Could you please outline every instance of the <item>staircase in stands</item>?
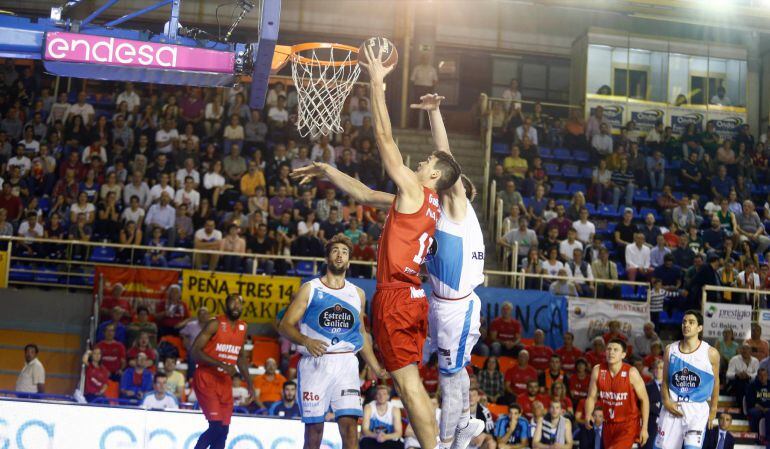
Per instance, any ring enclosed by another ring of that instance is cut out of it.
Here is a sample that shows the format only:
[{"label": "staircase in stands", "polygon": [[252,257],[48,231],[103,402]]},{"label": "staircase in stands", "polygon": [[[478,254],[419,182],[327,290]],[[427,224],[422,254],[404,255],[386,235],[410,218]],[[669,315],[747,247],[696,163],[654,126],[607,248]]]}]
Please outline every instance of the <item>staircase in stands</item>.
[{"label": "staircase in stands", "polygon": [[733,418],[730,431],[735,438],[735,449],[764,449],[764,447],[757,442],[757,434],[749,430],[749,422],[736,402],[736,397],[719,395],[719,413],[728,412]]},{"label": "staircase in stands", "polygon": [[45,392],[51,394],[60,394],[71,395],[77,385],[79,379],[82,341],[81,335],[74,333],[59,333],[41,332],[13,329],[1,329],[0,334],[0,390],[14,390],[17,377],[25,363],[24,356],[24,345],[34,342],[39,347],[40,353],[38,357],[45,369],[46,374],[45,385]]},{"label": "staircase in stands", "polygon": [[[498,262],[494,250],[496,246],[495,241],[490,239],[490,234],[483,216],[482,197],[484,178],[485,151],[480,137],[476,135],[450,133],[448,136],[452,153],[464,172],[475,184],[478,194],[474,204],[485,238],[487,256],[485,260],[486,269],[498,269]],[[425,159],[435,148],[430,130],[400,129],[394,129],[394,134],[401,152],[405,159],[409,156],[412,169],[416,169],[417,164]]]}]

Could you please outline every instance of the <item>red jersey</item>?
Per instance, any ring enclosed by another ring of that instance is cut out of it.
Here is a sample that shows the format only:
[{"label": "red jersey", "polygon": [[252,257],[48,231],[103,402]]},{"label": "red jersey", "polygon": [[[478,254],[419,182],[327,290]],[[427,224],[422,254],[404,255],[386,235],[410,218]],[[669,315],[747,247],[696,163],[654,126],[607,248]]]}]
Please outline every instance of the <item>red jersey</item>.
[{"label": "red jersey", "polygon": [[526,348],[529,353],[530,357],[530,363],[535,369],[539,371],[543,371],[548,368],[550,359],[554,352],[550,347],[546,346],[529,346]]},{"label": "red jersey", "polygon": [[102,388],[106,385],[109,380],[110,374],[109,370],[102,365],[96,366],[89,364],[86,369],[84,389],[84,394],[89,395],[97,395],[101,393]]},{"label": "red jersey", "polygon": [[591,369],[595,366],[606,361],[606,355],[604,352],[600,353],[597,353],[592,350],[585,353],[585,357],[589,364],[589,368]]},{"label": "red jersey", "polygon": [[[224,315],[220,315],[216,319],[218,325],[215,333],[203,348],[203,352],[215,359],[226,364],[232,365],[236,364],[244,343],[247,330],[247,326],[245,322],[241,320],[236,321],[234,325],[230,323],[229,319]],[[205,364],[198,364],[198,369],[203,368],[210,372],[224,373],[221,369]]]},{"label": "red jersey", "polygon": [[164,317],[157,323],[159,326],[174,327],[190,316],[186,303],[181,302],[174,304],[167,304],[165,301],[158,304],[157,309],[157,313],[165,312]]},{"label": "red jersey", "polygon": [[581,380],[577,375],[573,375],[568,378],[568,384],[569,392],[574,400],[579,400],[587,398],[590,381],[590,376],[587,372],[586,374]]},{"label": "red jersey", "polygon": [[431,189],[423,187],[424,199],[421,208],[414,213],[408,214],[400,213],[396,210],[395,201],[389,211],[379,242],[377,272],[376,279],[378,285],[387,286],[402,284],[421,288],[421,281],[418,274],[432,243],[437,221],[440,215],[438,195]]},{"label": "red jersey", "polygon": [[645,357],[644,356],[643,362],[644,366],[651,370],[656,360],[663,360],[663,356],[661,355],[656,356],[652,354],[650,354]]},{"label": "red jersey", "polygon": [[638,406],[636,393],[630,381],[630,373],[631,365],[622,362],[620,371],[613,377],[606,362],[602,362],[600,365],[597,383],[599,405],[604,409],[605,420],[609,423],[638,422],[640,416]]},{"label": "red jersey", "polygon": [[547,411],[549,407],[551,400],[549,396],[544,394],[537,394],[534,399],[531,399],[527,392],[520,394],[517,397],[516,403],[520,405],[522,409],[522,415],[528,416],[526,417],[530,419],[533,417],[532,410],[532,403],[535,401],[540,401]]},{"label": "red jersey", "polygon": [[505,321],[502,316],[493,319],[490,325],[490,333],[495,330],[497,333],[496,340],[501,342],[510,341],[517,341],[517,335],[520,336],[522,332],[522,325],[518,320],[512,319]]},{"label": "red jersey", "polygon": [[531,365],[524,368],[519,367],[518,364],[507,370],[504,376],[505,381],[508,382],[513,393],[517,395],[526,393],[527,382],[534,380],[538,382],[538,375],[536,370]]},{"label": "red jersey", "polygon": [[126,358],[126,350],[124,345],[118,341],[114,340],[110,342],[103,340],[95,346],[100,349],[102,354],[101,364],[112,374],[117,373],[121,368],[121,364]]},{"label": "red jersey", "polygon": [[575,371],[575,366],[576,362],[579,358],[583,357],[583,352],[575,347],[574,346],[570,349],[566,349],[565,347],[560,348],[555,351],[557,355],[559,355],[561,359],[561,364],[562,368],[566,373],[571,374]]}]

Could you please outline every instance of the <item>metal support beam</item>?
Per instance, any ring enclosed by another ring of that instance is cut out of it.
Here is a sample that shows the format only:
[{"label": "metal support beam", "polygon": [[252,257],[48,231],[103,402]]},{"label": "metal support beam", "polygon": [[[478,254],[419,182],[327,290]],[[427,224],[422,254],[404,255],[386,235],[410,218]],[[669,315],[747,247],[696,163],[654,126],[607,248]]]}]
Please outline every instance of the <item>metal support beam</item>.
[{"label": "metal support beam", "polygon": [[180,12],[181,0],[172,0],[171,13],[169,24],[169,28],[167,36],[172,40],[176,40],[178,35],[179,22]]},{"label": "metal support beam", "polygon": [[130,14],[124,15],[124,16],[109,22],[105,24],[105,27],[114,27],[125,22],[149,12],[153,11],[167,5],[172,3],[175,0],[162,0],[157,3]]},{"label": "metal support beam", "polygon": [[82,27],[90,23],[100,15],[106,10],[117,3],[120,0],[110,0],[102,6],[97,9],[82,21],[79,25]]}]

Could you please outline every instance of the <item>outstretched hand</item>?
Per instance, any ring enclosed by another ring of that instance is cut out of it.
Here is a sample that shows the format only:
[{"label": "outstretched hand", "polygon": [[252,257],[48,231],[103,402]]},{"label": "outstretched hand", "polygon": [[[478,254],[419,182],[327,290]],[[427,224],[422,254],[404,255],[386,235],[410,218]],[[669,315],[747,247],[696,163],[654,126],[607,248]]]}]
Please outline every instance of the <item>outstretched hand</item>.
[{"label": "outstretched hand", "polygon": [[290,173],[290,177],[295,180],[299,180],[300,185],[306,184],[316,178],[325,175],[325,170],[324,163],[318,162],[312,162],[311,164],[304,167],[298,168],[294,170]]},{"label": "outstretched hand", "polygon": [[422,110],[431,111],[438,110],[441,102],[446,98],[437,94],[427,94],[420,97],[421,102],[418,104],[411,104],[410,107],[412,109],[418,109]]},{"label": "outstretched hand", "polygon": [[380,46],[376,56],[373,50],[369,45],[363,45],[364,55],[359,55],[359,64],[368,70],[371,80],[382,82],[387,75],[394,69],[395,65],[387,67],[383,66],[382,53],[382,47]]}]

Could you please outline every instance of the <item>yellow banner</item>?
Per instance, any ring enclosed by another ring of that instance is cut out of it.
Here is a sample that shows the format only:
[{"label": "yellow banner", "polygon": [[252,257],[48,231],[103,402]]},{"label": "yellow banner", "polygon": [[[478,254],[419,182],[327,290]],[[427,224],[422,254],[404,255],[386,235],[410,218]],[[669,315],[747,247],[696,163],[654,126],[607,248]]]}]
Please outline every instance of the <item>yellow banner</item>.
[{"label": "yellow banner", "polygon": [[8,288],[8,283],[9,263],[10,263],[8,251],[0,251],[0,288]]},{"label": "yellow banner", "polygon": [[292,295],[299,289],[301,282],[300,277],[259,276],[192,270],[183,270],[183,276],[182,299],[193,314],[204,305],[214,315],[224,314],[225,306],[225,300],[228,294],[235,293],[240,294],[245,300],[244,308],[241,318],[249,323],[269,323],[274,320],[278,311],[289,303]]}]

